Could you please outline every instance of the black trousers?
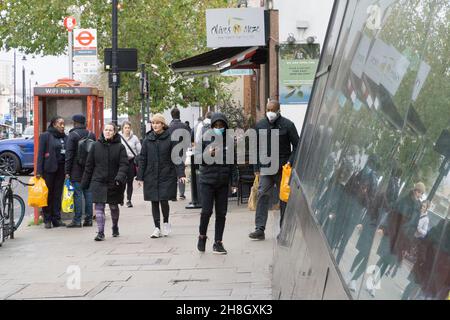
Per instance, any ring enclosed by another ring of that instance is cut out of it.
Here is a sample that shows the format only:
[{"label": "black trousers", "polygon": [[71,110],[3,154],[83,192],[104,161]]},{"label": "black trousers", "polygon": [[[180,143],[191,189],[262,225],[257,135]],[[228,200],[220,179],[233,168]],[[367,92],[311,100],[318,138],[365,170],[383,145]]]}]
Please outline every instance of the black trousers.
[{"label": "black trousers", "polygon": [[61,220],[61,207],[62,193],[64,184],[65,176],[64,163],[59,163],[57,171],[53,173],[44,172],[43,177],[47,186],[48,190],[48,207],[43,207],[44,219],[44,223],[51,223],[55,224],[59,220]]},{"label": "black trousers", "polygon": [[228,202],[228,184],[218,185],[213,185],[201,183],[200,186],[202,197],[202,206],[199,231],[200,235],[206,235],[209,222],[211,216],[213,211],[213,207],[215,207],[216,216],[215,221],[215,241],[222,241],[225,225]]},{"label": "black trousers", "polygon": [[160,204],[163,215],[163,222],[168,224],[169,220],[169,211],[170,209],[169,204],[167,200],[163,200],[161,201],[152,201],[152,213],[154,221],[155,227],[161,229],[160,220]]},{"label": "black trousers", "polygon": [[129,168],[128,172],[126,188],[127,198],[128,201],[131,201],[133,190],[133,186],[134,178],[136,175],[136,167],[134,163],[134,158],[130,160],[129,161]]}]

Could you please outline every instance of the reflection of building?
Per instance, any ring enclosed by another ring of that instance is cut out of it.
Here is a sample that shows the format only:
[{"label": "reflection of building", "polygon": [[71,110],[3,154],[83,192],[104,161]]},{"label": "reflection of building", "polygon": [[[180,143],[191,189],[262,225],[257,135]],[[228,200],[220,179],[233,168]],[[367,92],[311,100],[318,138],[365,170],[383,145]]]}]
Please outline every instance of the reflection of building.
[{"label": "reflection of building", "polygon": [[0,60],[0,115],[9,114],[10,106],[8,101],[11,97],[12,100],[12,79],[11,81],[12,75],[12,64],[8,61]]},{"label": "reflection of building", "polygon": [[[441,57],[448,54],[448,39],[444,21],[436,21],[435,16],[446,16],[449,12],[448,5],[436,6],[436,12],[423,14],[421,6],[405,8],[404,2],[398,0],[357,2],[336,1],[326,44],[324,48],[304,130],[291,176],[291,192],[274,256],[273,275],[273,298],[285,299],[447,299],[450,286],[450,236],[448,218],[450,203],[450,177],[442,157],[446,155],[450,135],[445,134],[450,118],[448,111],[449,90],[443,90],[441,85],[450,83],[449,73],[442,72],[447,66]],[[417,181],[425,182],[425,197],[433,200],[428,213],[429,221],[428,228],[421,233],[416,232],[422,218],[417,200]],[[344,185],[344,193],[335,192],[340,170],[352,170],[352,177]],[[368,9],[380,15],[380,27],[371,30],[367,15]],[[413,26],[431,20],[437,24],[428,27],[438,31],[431,38],[427,38],[430,30],[426,28],[418,32]],[[404,51],[401,43],[405,39],[412,39],[408,44],[410,52],[422,52],[415,63],[412,54]],[[330,171],[326,164],[330,154],[340,154]],[[330,140],[326,135],[327,129],[334,133]],[[333,196],[326,195],[323,189],[330,190]],[[325,221],[319,223],[319,217],[326,217]],[[388,58],[392,64],[382,62]],[[338,205],[333,201],[338,196]],[[422,63],[430,67],[419,67]],[[326,180],[320,176],[331,177]]]}]

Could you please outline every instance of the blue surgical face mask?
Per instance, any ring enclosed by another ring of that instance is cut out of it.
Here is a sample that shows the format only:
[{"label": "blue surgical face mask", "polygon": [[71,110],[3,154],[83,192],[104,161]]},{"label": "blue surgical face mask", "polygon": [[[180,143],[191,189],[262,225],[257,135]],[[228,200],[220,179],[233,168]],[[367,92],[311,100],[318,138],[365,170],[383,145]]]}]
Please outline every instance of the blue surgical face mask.
[{"label": "blue surgical face mask", "polygon": [[214,128],[214,133],[218,135],[222,135],[224,133],[225,129],[226,128]]}]

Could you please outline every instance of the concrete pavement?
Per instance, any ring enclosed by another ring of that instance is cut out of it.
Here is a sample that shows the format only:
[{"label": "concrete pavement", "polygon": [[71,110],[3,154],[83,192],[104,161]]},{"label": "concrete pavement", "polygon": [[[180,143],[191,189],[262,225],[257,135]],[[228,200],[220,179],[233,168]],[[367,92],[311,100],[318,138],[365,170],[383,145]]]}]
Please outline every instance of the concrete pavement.
[{"label": "concrete pavement", "polygon": [[275,237],[277,231],[278,212],[270,210],[265,241],[251,241],[248,237],[254,226],[254,212],[248,211],[246,204],[237,206],[236,200],[230,201],[224,236],[224,246],[228,251],[228,255],[216,255],[211,252],[214,235],[214,214],[210,221],[206,253],[199,253],[196,248],[200,210],[188,210],[184,208],[190,200],[170,202],[172,233],[169,237],[150,239],[153,228],[150,203],[143,201],[142,189],[135,188],[134,208],[121,207],[120,226],[120,238],[111,238],[111,219],[108,211],[106,223],[106,241],[95,243],[96,226],[79,229],[56,228],[47,230],[42,225],[29,227],[26,220],[16,233],[16,239],[6,241],[0,249],[0,299],[170,299],[221,300],[272,299],[271,270]]}]

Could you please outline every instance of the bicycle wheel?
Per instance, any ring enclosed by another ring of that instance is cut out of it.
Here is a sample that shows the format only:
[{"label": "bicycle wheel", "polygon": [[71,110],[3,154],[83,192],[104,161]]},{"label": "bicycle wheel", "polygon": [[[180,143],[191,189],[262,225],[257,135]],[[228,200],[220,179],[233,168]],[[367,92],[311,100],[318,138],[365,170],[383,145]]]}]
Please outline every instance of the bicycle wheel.
[{"label": "bicycle wheel", "polygon": [[8,211],[10,212],[10,216],[14,214],[14,230],[17,230],[24,218],[25,214],[25,205],[24,201],[19,195],[15,194],[13,196],[13,202],[11,207],[10,207],[12,211]]}]

